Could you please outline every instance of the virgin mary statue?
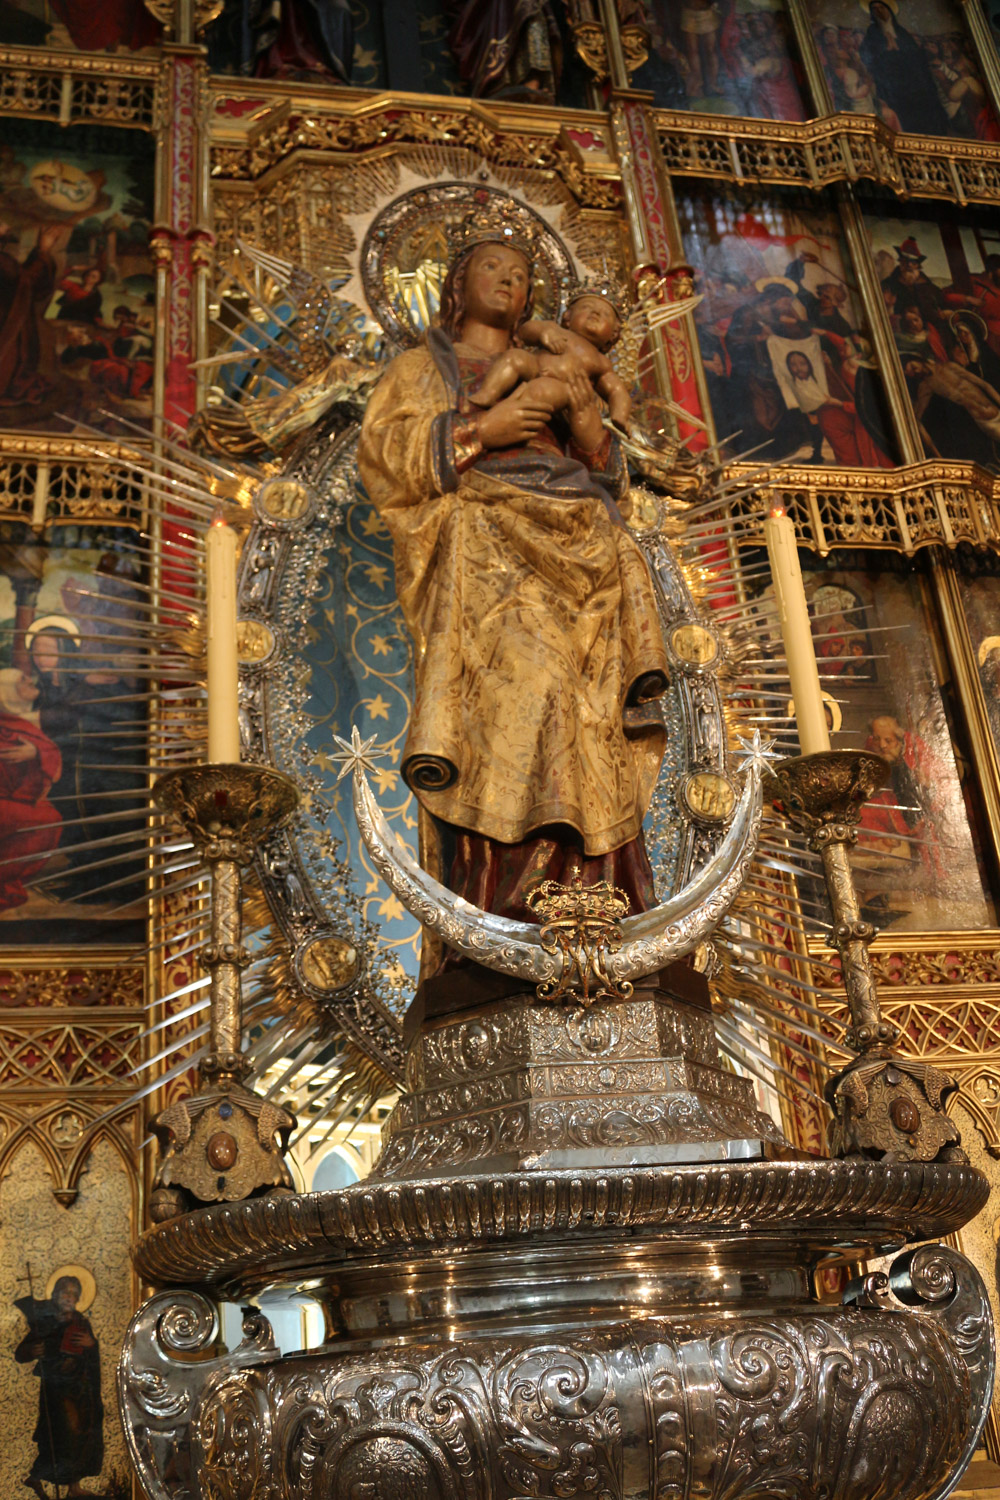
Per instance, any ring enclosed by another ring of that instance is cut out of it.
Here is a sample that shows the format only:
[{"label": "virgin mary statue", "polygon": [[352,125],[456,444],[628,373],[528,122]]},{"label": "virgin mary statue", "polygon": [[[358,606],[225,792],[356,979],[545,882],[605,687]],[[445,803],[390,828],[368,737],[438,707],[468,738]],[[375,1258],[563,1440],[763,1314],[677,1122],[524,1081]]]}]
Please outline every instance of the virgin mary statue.
[{"label": "virgin mary statue", "polygon": [[485,411],[468,400],[493,360],[508,349],[533,308],[533,223],[513,202],[498,212],[478,203],[465,220],[443,290],[439,323],[422,345],[395,358],[371,396],[362,430],[358,462],[367,492],[392,534],[399,601],[416,646],[416,695],[401,771],[438,833],[439,875],[450,888],[481,908],[520,920],[532,919],[524,900],[542,879],[610,881],[628,894],[633,912],[649,909],[656,900],[641,827],[665,746],[665,728],[651,701],[665,691],[667,666],[650,574],[614,503],[628,481],[621,451],[602,423],[600,404],[582,368],[570,380],[570,404],[559,417],[524,384]]}]

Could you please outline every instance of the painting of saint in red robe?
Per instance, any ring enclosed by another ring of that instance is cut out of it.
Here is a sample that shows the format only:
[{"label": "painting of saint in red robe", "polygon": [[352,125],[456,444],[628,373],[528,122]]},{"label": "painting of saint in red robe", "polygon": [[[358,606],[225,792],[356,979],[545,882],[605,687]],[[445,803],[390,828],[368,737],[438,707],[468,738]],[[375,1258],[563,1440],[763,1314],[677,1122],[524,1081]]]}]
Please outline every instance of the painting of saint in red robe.
[{"label": "painting of saint in red robe", "polygon": [[16,667],[0,668],[0,911],[24,905],[28,899],[27,881],[45,865],[47,855],[59,845],[61,816],[49,799],[50,790],[61,774],[62,764],[59,750],[43,731],[36,703],[40,690],[29,674]]},{"label": "painting of saint in red robe", "polygon": [[50,527],[39,537],[21,522],[0,525],[0,946],[115,944],[130,948],[143,936],[143,836],[148,808],[141,786],[146,707],[134,649],[142,602],[142,563],[135,553],[135,535],[128,527]]}]

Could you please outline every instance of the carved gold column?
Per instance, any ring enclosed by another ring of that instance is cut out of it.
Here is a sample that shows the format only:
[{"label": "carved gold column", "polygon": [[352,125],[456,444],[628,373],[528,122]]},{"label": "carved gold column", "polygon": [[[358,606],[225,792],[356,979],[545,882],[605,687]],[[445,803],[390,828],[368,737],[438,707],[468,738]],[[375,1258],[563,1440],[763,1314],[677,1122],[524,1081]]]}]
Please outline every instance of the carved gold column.
[{"label": "carved gold column", "polygon": [[[621,172],[639,291],[647,294],[660,287],[659,295],[667,301],[680,301],[693,290],[693,271],[684,254],[670,184],[665,172],[647,95],[632,93],[613,95],[611,110],[612,133]],[[710,438],[714,439],[710,408],[691,315],[665,329],[653,329],[649,336],[657,385],[661,393],[707,425]],[[699,447],[697,439],[690,446]]]}]

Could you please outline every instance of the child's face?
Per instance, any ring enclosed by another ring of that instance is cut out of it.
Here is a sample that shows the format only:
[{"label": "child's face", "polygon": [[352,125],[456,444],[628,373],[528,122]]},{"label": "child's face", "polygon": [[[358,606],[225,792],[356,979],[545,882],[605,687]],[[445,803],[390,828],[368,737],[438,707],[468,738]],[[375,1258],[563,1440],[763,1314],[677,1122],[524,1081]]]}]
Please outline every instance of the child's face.
[{"label": "child's face", "polygon": [[600,296],[585,295],[573,302],[565,318],[566,327],[602,351],[612,346],[620,334],[620,325],[616,312],[609,302]]}]

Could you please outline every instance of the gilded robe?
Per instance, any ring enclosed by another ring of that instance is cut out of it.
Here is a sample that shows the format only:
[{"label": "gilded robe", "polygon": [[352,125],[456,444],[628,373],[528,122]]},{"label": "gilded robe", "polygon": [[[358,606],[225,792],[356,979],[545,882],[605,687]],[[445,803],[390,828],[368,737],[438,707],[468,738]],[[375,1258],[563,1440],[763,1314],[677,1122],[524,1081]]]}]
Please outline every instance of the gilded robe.
[{"label": "gilded robe", "polygon": [[[423,806],[438,819],[507,844],[522,842],[533,830],[567,824],[580,833],[587,856],[613,851],[639,834],[665,745],[665,730],[648,712],[633,717],[626,705],[648,674],[655,674],[654,694],[664,689],[667,667],[651,579],[642,553],[617,516],[608,494],[581,463],[561,452],[549,428],[529,444],[505,453],[485,452],[464,473],[457,470],[453,428],[465,404],[461,371],[448,337],[436,330],[425,345],[396,357],[370,398],[357,455],[362,480],[393,538],[398,599],[416,646],[416,694],[402,770]],[[618,487],[627,478],[617,447],[610,447]]]}]

